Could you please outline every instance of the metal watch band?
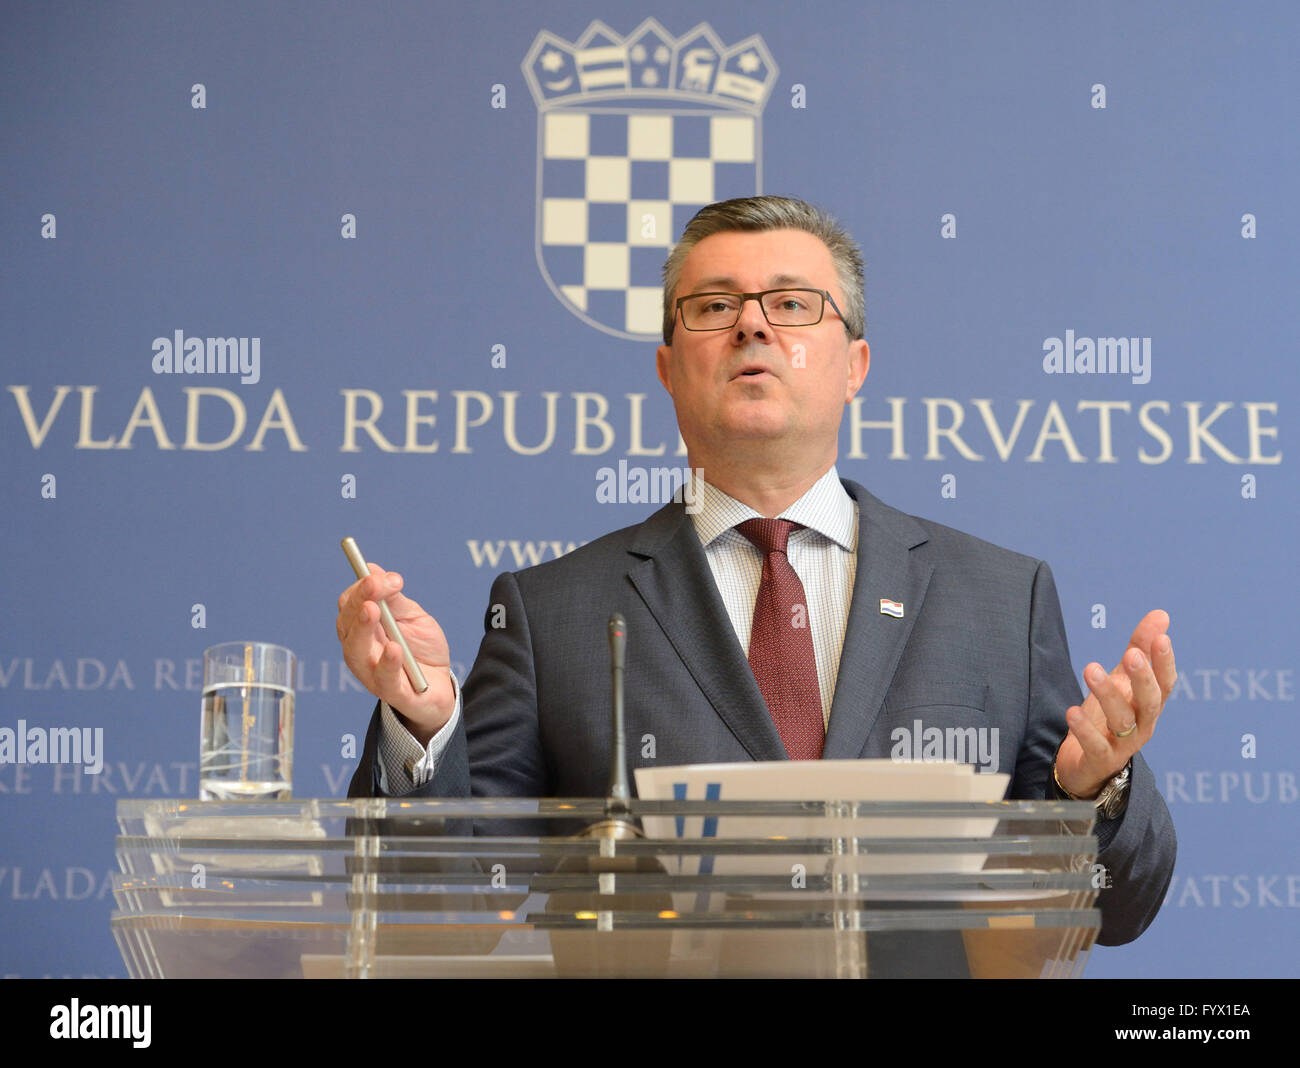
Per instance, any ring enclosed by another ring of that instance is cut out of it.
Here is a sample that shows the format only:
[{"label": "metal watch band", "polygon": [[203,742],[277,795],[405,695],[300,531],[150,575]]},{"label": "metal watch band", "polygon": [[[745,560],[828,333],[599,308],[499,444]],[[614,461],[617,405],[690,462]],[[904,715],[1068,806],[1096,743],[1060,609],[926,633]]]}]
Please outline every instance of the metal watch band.
[{"label": "metal watch band", "polygon": [[1091,800],[1097,809],[1100,817],[1104,819],[1115,819],[1124,812],[1127,804],[1132,764],[1131,758],[1122,770],[1105,784],[1095,799],[1078,798],[1067,791],[1061,784],[1057,776],[1055,760],[1052,769],[1052,778],[1054,787],[1061,799],[1079,801]]}]

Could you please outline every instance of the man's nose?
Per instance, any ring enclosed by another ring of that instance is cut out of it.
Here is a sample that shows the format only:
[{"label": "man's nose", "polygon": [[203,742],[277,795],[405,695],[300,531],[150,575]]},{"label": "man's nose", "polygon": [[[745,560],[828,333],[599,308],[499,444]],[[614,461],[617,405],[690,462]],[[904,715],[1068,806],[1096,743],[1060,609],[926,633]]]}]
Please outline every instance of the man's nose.
[{"label": "man's nose", "polygon": [[767,340],[770,334],[770,328],[758,298],[752,297],[743,302],[738,320],[733,330],[734,340],[739,343],[751,338]]}]

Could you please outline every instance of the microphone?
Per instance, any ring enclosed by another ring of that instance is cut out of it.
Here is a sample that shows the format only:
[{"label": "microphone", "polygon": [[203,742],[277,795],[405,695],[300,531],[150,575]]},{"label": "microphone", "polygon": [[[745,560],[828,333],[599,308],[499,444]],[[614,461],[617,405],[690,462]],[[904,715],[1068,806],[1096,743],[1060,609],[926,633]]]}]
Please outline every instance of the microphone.
[{"label": "microphone", "polygon": [[610,780],[608,794],[607,815],[621,814],[626,815],[628,811],[627,804],[631,797],[627,768],[626,754],[624,700],[624,666],[626,646],[626,623],[623,616],[616,612],[611,616],[608,626],[611,664],[612,704],[612,747]]},{"label": "microphone", "polygon": [[624,701],[624,669],[626,646],[626,622],[621,613],[616,612],[609,618],[608,635],[610,651],[612,700],[611,707],[611,763],[605,810],[605,818],[585,828],[578,837],[589,837],[622,839],[644,836],[641,829],[630,815],[629,804],[631,797],[630,779],[627,768]]},{"label": "microphone", "polygon": [[[650,890],[639,884],[667,873],[656,856],[648,854],[618,854],[615,842],[602,842],[599,855],[582,854],[562,857],[551,879],[559,884],[550,893],[547,909],[537,920],[549,929],[548,914],[556,920],[580,914],[647,914],[665,917],[673,908],[673,897],[664,890]],[[667,926],[644,929],[634,927],[605,930],[572,930],[560,925],[550,929],[551,952],[560,977],[585,978],[633,977],[662,979],[668,971],[673,930]],[[616,611],[608,622],[612,691],[611,714],[611,766],[604,818],[583,829],[576,838],[625,840],[645,838],[644,832],[630,814],[631,791],[625,744],[624,673],[627,621]]]}]

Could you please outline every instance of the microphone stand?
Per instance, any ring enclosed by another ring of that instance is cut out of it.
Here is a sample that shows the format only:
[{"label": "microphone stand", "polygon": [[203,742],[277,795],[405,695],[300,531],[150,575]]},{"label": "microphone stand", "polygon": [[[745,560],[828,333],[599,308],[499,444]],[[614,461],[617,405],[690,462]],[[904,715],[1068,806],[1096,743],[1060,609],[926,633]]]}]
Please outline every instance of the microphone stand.
[{"label": "microphone stand", "polygon": [[[666,915],[674,906],[669,892],[622,888],[605,893],[603,884],[606,878],[636,885],[639,877],[667,874],[657,857],[650,855],[616,855],[613,840],[632,840],[646,837],[630,811],[631,790],[626,756],[623,676],[626,640],[626,621],[617,612],[609,620],[612,692],[612,749],[610,777],[603,818],[585,828],[575,838],[602,840],[600,855],[585,854],[563,857],[554,872],[557,877],[577,876],[574,887],[552,891],[547,911],[559,915],[586,913]],[[550,930],[550,941],[557,972],[562,977],[606,978],[621,976],[656,978],[666,975],[672,947],[672,928],[630,928],[609,930]],[[593,893],[590,882],[595,875],[603,888]],[[607,856],[604,841],[611,839]]]},{"label": "microphone stand", "polygon": [[609,620],[608,628],[611,662],[612,706],[612,747],[610,776],[604,818],[584,829],[577,837],[624,839],[644,837],[643,831],[630,815],[629,804],[631,797],[626,755],[624,699],[624,669],[626,645],[626,621],[620,613],[614,613]]}]

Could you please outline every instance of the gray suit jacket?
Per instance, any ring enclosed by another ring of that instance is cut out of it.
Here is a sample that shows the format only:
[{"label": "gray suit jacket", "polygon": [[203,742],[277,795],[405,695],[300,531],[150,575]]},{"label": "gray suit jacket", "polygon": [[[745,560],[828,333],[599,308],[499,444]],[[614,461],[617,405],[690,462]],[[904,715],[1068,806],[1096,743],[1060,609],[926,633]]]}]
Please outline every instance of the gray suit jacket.
[{"label": "gray suit jacket", "polygon": [[[563,557],[495,580],[478,658],[463,688],[461,722],[431,781],[407,796],[603,796],[608,785],[610,688],[606,621],[615,610],[627,617],[626,713],[629,761],[639,767],[644,735],[654,735],[655,765],[786,759],[782,744],[730,622],[693,524],[680,502],[666,506],[639,525],[616,531]],[[1051,763],[1066,730],[1065,710],[1081,702],[1052,575],[1046,564],[886,506],[855,482],[842,482],[859,507],[859,560],[823,758],[889,757],[895,727],[998,727],[1000,771],[1011,773],[1011,799],[1050,798]],[[1101,944],[1120,944],[1136,938],[1155,917],[1172,876],[1176,847],[1173,823],[1146,761],[1136,756],[1128,807],[1122,818],[1097,824],[1100,855],[1114,885],[1100,892]],[[349,796],[378,796],[378,707]],[[904,604],[903,619],[880,613],[882,597]]]}]

